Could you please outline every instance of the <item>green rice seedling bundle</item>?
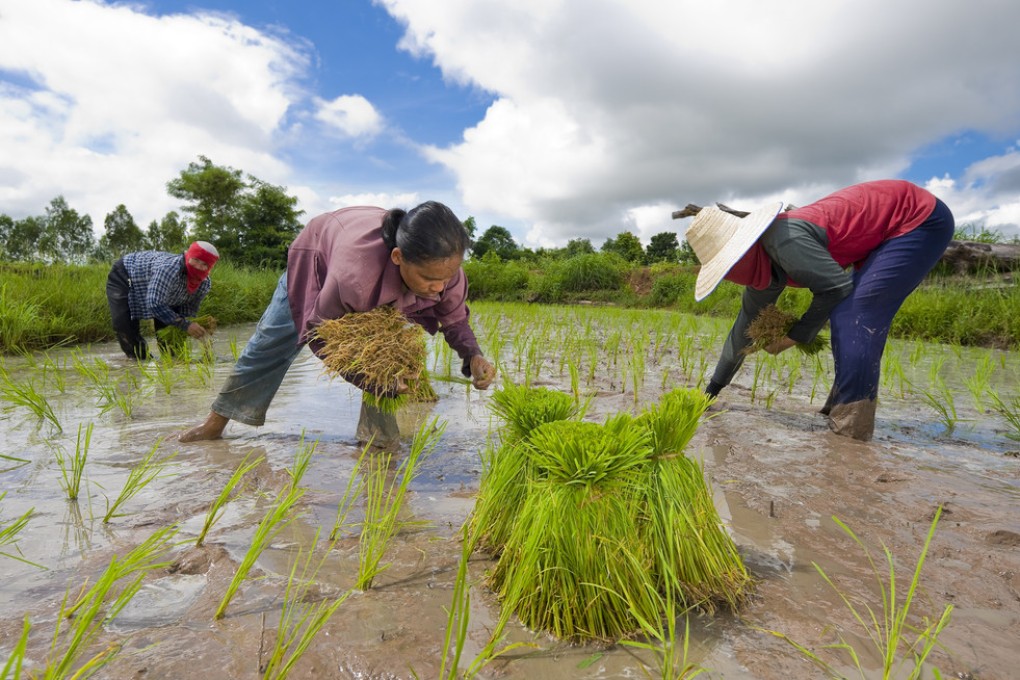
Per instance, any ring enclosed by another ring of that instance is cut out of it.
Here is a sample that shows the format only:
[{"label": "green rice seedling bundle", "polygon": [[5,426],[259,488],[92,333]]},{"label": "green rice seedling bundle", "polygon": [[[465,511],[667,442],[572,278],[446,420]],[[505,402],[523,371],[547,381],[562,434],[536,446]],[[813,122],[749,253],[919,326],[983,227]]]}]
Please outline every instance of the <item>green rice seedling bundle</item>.
[{"label": "green rice seedling bundle", "polygon": [[[188,357],[188,352],[190,335],[186,331],[174,326],[167,326],[160,329],[156,334],[161,351],[173,357]],[[211,333],[215,331],[218,325],[217,319],[208,314],[193,318],[192,322],[197,323]]]},{"label": "green rice seedling bundle", "polygon": [[[419,325],[412,323],[397,309],[386,305],[367,312],[349,313],[337,319],[326,320],[317,327],[314,338],[324,344],[321,353],[326,372],[332,376],[350,380],[362,388],[366,401],[386,413],[393,413],[408,401],[434,401],[436,396],[425,371],[426,353],[425,331]],[[405,381],[410,389],[409,393],[393,396],[393,391],[398,381]]]},{"label": "green rice seedling bundle", "polygon": [[525,499],[529,480],[537,475],[532,459],[518,448],[534,429],[546,423],[570,419],[579,415],[582,409],[571,396],[545,388],[532,388],[508,384],[493,393],[490,402],[492,410],[505,422],[500,435],[504,443],[498,448],[491,446],[483,455],[484,468],[478,496],[472,518],[472,530],[483,548],[498,554],[507,540]]},{"label": "green rice seedling bundle", "polygon": [[[751,344],[743,350],[747,355],[763,349],[786,336],[789,331],[797,321],[797,317],[780,310],[774,305],[767,305],[749,325],[746,331],[747,337],[751,340]],[[829,341],[825,336],[817,335],[809,343],[796,343],[797,349],[808,355],[815,355],[829,347]]]},{"label": "green rice seedling bundle", "polygon": [[665,616],[663,601],[673,601],[710,610],[722,601],[735,608],[745,596],[752,582],[730,537],[723,528],[700,465],[683,453],[711,399],[697,390],[676,390],[636,417],[620,413],[601,424],[578,421],[561,400],[541,390],[512,387],[493,395],[494,410],[505,418],[513,417],[502,433],[502,442],[490,450],[472,523],[473,536],[499,559],[489,576],[489,585],[528,627],[545,630],[564,640],[615,640]]}]

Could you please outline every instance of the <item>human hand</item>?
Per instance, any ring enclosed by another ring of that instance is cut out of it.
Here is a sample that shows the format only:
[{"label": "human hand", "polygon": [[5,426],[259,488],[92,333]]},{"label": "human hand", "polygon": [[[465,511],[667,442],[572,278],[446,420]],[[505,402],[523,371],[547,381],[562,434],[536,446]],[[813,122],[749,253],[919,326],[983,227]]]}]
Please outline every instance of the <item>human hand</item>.
[{"label": "human hand", "polygon": [[484,390],[489,387],[496,375],[496,369],[490,362],[481,355],[474,355],[470,361],[470,368],[473,386],[477,389]]},{"label": "human hand", "polygon": [[787,336],[785,336],[765,347],[765,351],[772,355],[776,355],[796,345],[796,342]]},{"label": "human hand", "polygon": [[420,374],[416,374],[414,375],[409,375],[401,376],[396,379],[396,385],[395,392],[397,395],[406,394],[410,392],[412,388],[411,382],[420,379]]},{"label": "human hand", "polygon": [[191,322],[188,327],[187,331],[188,335],[195,339],[201,339],[206,337],[209,333],[203,326],[195,322]]}]

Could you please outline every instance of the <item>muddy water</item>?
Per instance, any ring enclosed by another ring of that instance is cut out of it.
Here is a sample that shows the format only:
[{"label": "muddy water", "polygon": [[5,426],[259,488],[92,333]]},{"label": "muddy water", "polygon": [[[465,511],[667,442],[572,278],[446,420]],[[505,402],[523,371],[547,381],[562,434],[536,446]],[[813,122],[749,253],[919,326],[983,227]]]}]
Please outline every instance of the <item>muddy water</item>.
[{"label": "muddy water", "polygon": [[[33,625],[27,658],[38,670],[48,657],[59,606],[67,589],[75,591],[160,527],[179,525],[170,565],[147,575],[144,586],[115,620],[106,624],[94,652],[113,641],[124,645],[98,678],[259,678],[259,666],[273,646],[287,579],[294,558],[314,545],[316,530],[328,533],[362,446],[354,438],[359,415],[358,393],[340,381],[330,381],[310,353],[298,358],[261,429],[231,424],[223,441],[178,445],[167,436],[203,418],[214,393],[231,368],[231,342],[244,344],[252,328],[221,329],[214,348],[219,360],[210,370],[174,368],[172,382],[146,377],[111,345],[82,348],[78,359],[109,366],[108,382],[129,397],[125,406],[106,404],[99,388],[75,369],[71,351],[4,359],[11,380],[31,386],[46,397],[61,428],[7,402],[0,417],[0,504],[3,525],[33,509],[28,527],[18,536],[17,548],[0,546],[46,569],[0,556],[0,659],[14,643],[26,614]],[[951,603],[952,617],[931,660],[947,677],[1014,678],[1020,636],[1020,444],[1006,436],[1009,424],[976,402],[966,384],[974,368],[991,355],[995,366],[988,383],[1004,396],[1017,394],[1017,357],[908,343],[890,346],[889,360],[900,362],[888,371],[909,381],[884,384],[874,442],[847,441],[829,433],[817,411],[832,370],[823,364],[817,378],[807,361],[785,359],[756,372],[753,358],[723,395],[722,408],[700,427],[691,452],[704,460],[722,517],[759,582],[754,599],[740,613],[692,617],[689,660],[706,668],[708,678],[822,677],[824,675],[787,642],[767,631],[780,632],[855,677],[846,658],[824,647],[843,639],[857,651],[868,677],[880,675],[880,658],[820,569],[859,607],[863,602],[881,612],[881,592],[865,553],[832,519],[846,523],[870,550],[884,577],[883,544],[895,558],[898,597],[906,590],[936,507],[945,509],[922,573],[910,622],[937,616]],[[300,678],[436,678],[460,551],[456,532],[470,511],[491,423],[486,395],[454,382],[436,381],[439,402],[418,414],[447,424],[442,439],[413,482],[405,518],[426,522],[397,535],[383,559],[391,565],[367,592],[353,592],[319,634],[290,676]],[[594,397],[588,417],[597,420],[656,401],[664,388],[696,382],[691,370],[708,370],[678,349],[687,330],[655,349],[632,340],[632,350],[650,354],[643,363],[622,367],[610,327],[596,331],[613,358],[595,357],[599,367],[578,388]],[[513,626],[506,642],[527,642],[482,670],[482,678],[640,678],[655,658],[625,647],[569,646]],[[212,615],[300,447],[315,443],[301,516],[277,536],[219,621]],[[498,330],[506,343],[498,353],[505,370],[518,380],[570,390],[573,383],[556,355],[533,365],[514,357],[526,351],[518,322],[495,307],[479,306],[475,315],[484,346]],[[347,535],[328,552],[320,539],[316,554],[326,558],[316,577],[316,594],[336,598],[351,588],[357,568],[357,537]],[[469,569],[474,584],[463,667],[479,652],[498,616],[498,605],[481,583],[489,563],[475,554]],[[185,543],[198,533],[208,507],[245,454],[264,456],[245,489],[228,506],[201,550]],[[79,424],[94,424],[82,499],[67,502],[53,452],[55,446],[73,453]],[[174,454],[164,473],[122,506],[123,515],[102,522],[108,500],[116,498],[132,466],[156,446],[160,455]],[[955,395],[958,420],[951,429],[919,395],[935,365]],[[525,323],[537,334],[599,323],[599,311],[561,313],[555,322]],[[590,355],[557,339],[542,343],[553,354]],[[717,327],[699,341],[711,359],[719,342]],[[645,337],[653,332],[626,316],[622,325]],[[634,367],[645,374],[634,395]]]}]

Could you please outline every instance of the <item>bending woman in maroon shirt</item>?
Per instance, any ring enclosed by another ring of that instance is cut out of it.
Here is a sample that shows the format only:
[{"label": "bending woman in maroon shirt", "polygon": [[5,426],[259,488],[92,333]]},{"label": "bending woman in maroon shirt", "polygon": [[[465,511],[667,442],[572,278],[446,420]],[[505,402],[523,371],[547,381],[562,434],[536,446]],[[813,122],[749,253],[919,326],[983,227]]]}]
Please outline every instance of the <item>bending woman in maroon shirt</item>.
[{"label": "bending woman in maroon shirt", "polygon": [[[362,312],[390,304],[432,334],[439,331],[462,360],[462,372],[479,389],[487,389],[495,375],[495,368],[483,356],[469,322],[469,311],[466,304],[468,286],[461,265],[470,240],[462,224],[445,204],[429,201],[407,212],[370,207],[351,207],[318,216],[310,221],[289,247],[287,267],[260,322],[214,402],[206,421],[178,436],[179,442],[218,439],[230,419],[254,426],[264,425],[266,412],[292,362],[306,343],[318,355],[322,344],[310,338],[316,326],[324,320],[338,318],[349,312]],[[394,383],[391,396],[406,390],[405,384]],[[344,376],[357,386],[358,376]]]},{"label": "bending woman in maroon shirt", "polygon": [[902,180],[883,180],[852,185],[804,207],[780,213],[782,203],[757,210],[742,219],[714,208],[702,208],[687,231],[687,238],[702,263],[696,287],[696,300],[704,299],[723,278],[745,286],[741,307],[706,392],[715,397],[728,385],[743,362],[747,327],[764,307],[774,302],[787,285],[808,287],[813,295],[811,305],[784,338],[765,349],[773,354],[812,340],[827,320],[830,324],[835,372],[834,384],[822,413],[828,415],[830,428],[837,433],[864,440],[872,438],[882,356],[893,317],[906,299],[941,257],[954,233],[954,219],[947,206],[926,190]]}]

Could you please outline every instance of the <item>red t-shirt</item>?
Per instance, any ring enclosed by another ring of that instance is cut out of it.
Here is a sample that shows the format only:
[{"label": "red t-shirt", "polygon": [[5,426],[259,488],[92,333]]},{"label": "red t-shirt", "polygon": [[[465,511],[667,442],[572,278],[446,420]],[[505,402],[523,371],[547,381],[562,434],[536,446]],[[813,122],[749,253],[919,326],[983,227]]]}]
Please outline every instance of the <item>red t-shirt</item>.
[{"label": "red t-shirt", "polygon": [[824,229],[829,239],[828,249],[834,260],[843,267],[863,262],[882,242],[909,232],[925,221],[934,210],[936,197],[925,189],[904,180],[880,180],[858,184],[840,190],[809,205],[781,213],[776,219],[803,219]]}]

